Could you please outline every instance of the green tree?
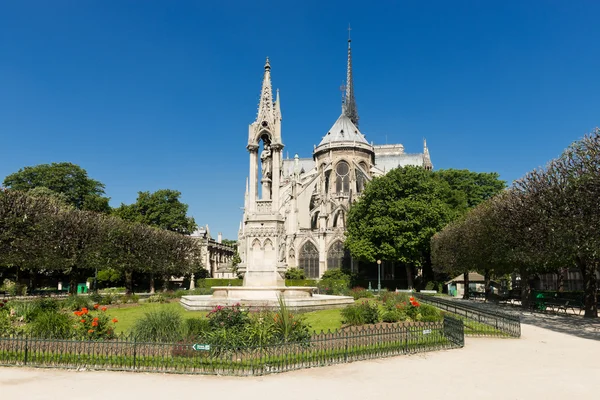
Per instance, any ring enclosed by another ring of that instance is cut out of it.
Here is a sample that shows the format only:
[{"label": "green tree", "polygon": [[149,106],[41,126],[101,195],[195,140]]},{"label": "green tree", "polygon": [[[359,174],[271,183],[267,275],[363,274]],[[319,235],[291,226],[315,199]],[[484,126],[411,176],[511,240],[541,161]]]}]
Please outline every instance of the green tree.
[{"label": "green tree", "polygon": [[181,192],[164,188],[153,193],[147,192],[138,192],[138,197],[135,203],[130,205],[123,204],[114,210],[114,214],[125,220],[137,222],[175,232],[190,235],[197,227],[193,217],[187,217],[188,205],[180,201]]},{"label": "green tree", "polygon": [[455,195],[465,200],[467,209],[472,208],[489,199],[503,190],[506,186],[506,182],[499,179],[499,174],[494,172],[490,173],[483,173],[466,170],[447,169],[443,170],[434,171],[434,176],[447,182],[450,186],[452,190],[456,192]]},{"label": "green tree", "polygon": [[410,267],[420,267],[428,263],[431,237],[457,215],[455,208],[449,204],[452,192],[447,182],[434,178],[433,173],[422,168],[414,167],[392,169],[387,175],[375,179],[368,185],[358,201],[352,205],[349,212],[345,245],[350,251],[353,257],[372,263],[379,259],[400,262]]},{"label": "green tree", "polygon": [[[104,197],[104,184],[96,180],[89,178],[86,170],[77,165],[66,162],[61,163],[43,164],[25,167],[14,173],[7,176],[2,184],[6,187],[18,190],[28,191],[33,189],[42,187],[48,189],[53,192],[46,192],[46,194],[56,193],[63,196],[67,203],[78,209],[83,210],[101,212],[110,212],[109,198]],[[44,192],[37,191],[37,195],[44,194]]]}]

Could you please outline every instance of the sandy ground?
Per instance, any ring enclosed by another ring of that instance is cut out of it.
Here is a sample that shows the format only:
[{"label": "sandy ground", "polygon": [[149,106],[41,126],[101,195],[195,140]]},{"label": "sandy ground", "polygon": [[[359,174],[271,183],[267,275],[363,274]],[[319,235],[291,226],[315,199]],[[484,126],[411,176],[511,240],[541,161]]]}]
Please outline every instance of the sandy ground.
[{"label": "sandy ground", "polygon": [[380,397],[424,399],[566,399],[600,399],[600,340],[589,339],[530,325],[522,324],[522,339],[467,338],[466,348],[461,349],[353,363],[253,378],[242,378],[115,372],[82,372],[59,370],[20,368],[0,368],[0,398],[36,400],[83,398],[87,399],[137,399],[204,398],[257,400],[276,399],[302,400],[331,399],[364,399]]}]

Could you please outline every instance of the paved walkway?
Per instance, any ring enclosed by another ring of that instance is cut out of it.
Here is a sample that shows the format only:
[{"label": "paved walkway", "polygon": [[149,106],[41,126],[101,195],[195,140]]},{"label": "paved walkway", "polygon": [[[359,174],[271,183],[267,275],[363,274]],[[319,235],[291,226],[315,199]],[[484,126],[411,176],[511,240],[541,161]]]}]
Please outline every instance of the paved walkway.
[{"label": "paved walkway", "polygon": [[43,400],[83,398],[87,400],[105,399],[194,399],[199,398],[259,400],[279,399],[294,400],[396,398],[431,399],[525,399],[542,398],[546,400],[571,398],[581,400],[600,398],[600,341],[587,339],[530,325],[522,325],[522,339],[467,338],[466,346],[462,349],[354,363],[254,378],[241,378],[114,372],[80,372],[48,369],[0,368],[0,393],[2,398],[11,399]]},{"label": "paved walkway", "polygon": [[584,338],[600,341],[600,318],[593,319],[585,318],[581,315],[572,312],[568,313],[539,312],[523,311],[520,305],[503,304],[501,305],[474,300],[453,299],[453,301],[469,303],[469,305],[492,311],[500,311],[520,316],[522,323],[528,324],[555,331]]}]

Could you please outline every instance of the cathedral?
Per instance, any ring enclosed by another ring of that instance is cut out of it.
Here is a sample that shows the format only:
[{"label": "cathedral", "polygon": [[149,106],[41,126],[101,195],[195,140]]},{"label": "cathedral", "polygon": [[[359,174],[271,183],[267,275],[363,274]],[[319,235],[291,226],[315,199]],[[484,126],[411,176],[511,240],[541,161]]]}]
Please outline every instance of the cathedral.
[{"label": "cathedral", "polygon": [[[240,269],[242,273],[266,261],[277,265],[277,271],[282,275],[288,268],[301,268],[309,279],[320,278],[326,270],[344,267],[358,272],[358,262],[352,259],[343,246],[346,218],[350,205],[359,198],[366,184],[375,177],[381,176],[394,168],[410,165],[433,169],[427,145],[424,141],[423,153],[405,153],[403,144],[375,145],[369,142],[359,128],[359,118],[354,91],[352,64],[351,40],[348,40],[346,85],[340,115],[330,128],[326,130],[318,146],[314,147],[312,158],[302,158],[284,159],[281,125],[282,117],[278,90],[274,101],[271,80],[271,67],[268,57],[265,66],[257,117],[249,127],[247,148],[250,156],[250,171],[246,184],[243,220],[240,225],[238,244],[241,260]],[[393,280],[393,265],[390,270],[383,273]]]}]

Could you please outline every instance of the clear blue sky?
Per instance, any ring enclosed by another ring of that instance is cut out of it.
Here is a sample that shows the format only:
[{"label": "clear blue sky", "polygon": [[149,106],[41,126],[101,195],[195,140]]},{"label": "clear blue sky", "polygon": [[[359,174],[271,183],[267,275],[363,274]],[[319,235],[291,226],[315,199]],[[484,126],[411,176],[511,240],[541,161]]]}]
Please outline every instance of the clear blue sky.
[{"label": "clear blue sky", "polygon": [[273,85],[281,90],[285,152],[307,158],[340,113],[340,85],[345,77],[347,25],[352,24],[355,87],[362,132],[374,143],[403,143],[407,152],[421,152],[423,137],[427,139],[435,169],[454,168],[497,172],[509,182],[556,156],[569,144],[600,124],[600,38],[598,1],[364,1],[103,1],[0,1],[0,179],[24,166],[65,161],[80,164],[92,177],[105,183],[112,206],[134,202],[138,191],[168,188],[180,190],[196,221],[229,238],[236,238],[248,170],[247,127],[255,118],[265,56],[271,57]]}]

